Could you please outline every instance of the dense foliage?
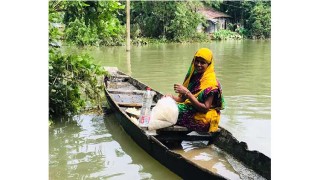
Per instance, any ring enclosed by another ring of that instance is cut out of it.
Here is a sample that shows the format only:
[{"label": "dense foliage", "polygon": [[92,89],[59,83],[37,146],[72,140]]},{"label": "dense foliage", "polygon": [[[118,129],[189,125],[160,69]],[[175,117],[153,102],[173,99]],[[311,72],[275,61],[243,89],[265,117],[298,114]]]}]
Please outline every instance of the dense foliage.
[{"label": "dense foliage", "polygon": [[249,38],[254,38],[252,39],[261,38],[270,38],[271,34],[271,1],[259,1],[217,1],[214,6],[219,7],[218,11],[219,10],[228,14],[232,16],[234,25],[239,25],[239,27],[233,26],[235,28],[231,29]]},{"label": "dense foliage", "polygon": [[71,42],[77,45],[97,45],[95,46],[104,45],[122,45],[124,41],[125,33],[125,26],[121,24],[120,20],[117,17],[118,11],[124,9],[124,5],[117,1],[65,1],[64,10],[64,21],[63,21],[66,26],[65,33],[65,37],[68,42]]},{"label": "dense foliage", "polygon": [[94,64],[91,57],[87,55],[75,55],[77,54],[69,55],[63,54],[58,46],[56,46],[58,41],[62,38],[63,32],[53,25],[56,23],[61,23],[62,17],[58,10],[63,6],[56,1],[50,1],[49,4],[49,118],[52,120],[56,120],[60,117],[70,116],[79,112],[87,104],[85,103],[91,101],[100,104],[100,93],[102,89],[102,85],[99,82],[99,76],[105,73],[102,67]]},{"label": "dense foliage", "polygon": [[[151,39],[157,39],[158,42],[184,42],[207,41],[211,39],[226,39],[243,37],[250,38],[270,38],[271,32],[271,1],[198,1],[188,0],[186,1],[131,1],[130,9],[131,33],[132,44],[143,44]],[[123,45],[126,37],[125,30],[126,19],[125,5],[125,1],[111,0],[113,1],[86,1],[76,0],[74,1],[54,1],[59,12],[61,12],[62,22],[65,26],[64,34],[63,38],[69,43],[83,46],[88,45],[92,45],[96,46],[103,45],[111,46],[116,45]],[[228,30],[236,33],[216,32],[213,36],[203,33],[197,33],[197,26],[200,24],[207,26],[206,22],[203,16],[197,13],[197,9],[204,6],[211,7],[232,16],[232,23],[228,25]]]},{"label": "dense foliage", "polygon": [[[138,38],[135,36],[142,36],[146,37],[164,39],[172,41],[181,42],[185,42],[197,38],[202,37],[196,32],[197,26],[201,23],[205,23],[204,19],[201,15],[196,12],[196,8],[202,5],[199,1],[195,1],[142,1],[133,1],[131,8],[131,23],[133,27],[133,39]],[[138,31],[140,33],[135,33]]]},{"label": "dense foliage", "polygon": [[251,9],[250,14],[248,21],[248,29],[249,29],[251,34],[250,34],[252,38],[269,38],[271,35],[271,9],[269,5],[261,2],[257,4]]},{"label": "dense foliage", "polygon": [[[49,112],[50,118],[56,118],[61,116],[65,116],[72,115],[79,112],[86,104],[85,99],[97,101],[99,103],[101,98],[100,97],[100,93],[102,89],[102,85],[99,82],[98,75],[104,74],[104,70],[99,66],[92,63],[92,58],[87,55],[63,55],[59,50],[55,50],[51,49],[49,53]],[[82,97],[83,94],[86,97]]]},{"label": "dense foliage", "polygon": [[200,41],[208,40],[204,33],[197,33],[196,30],[197,26],[201,23],[206,27],[206,22],[202,16],[196,12],[196,9],[202,6],[211,7],[217,10],[232,16],[232,23],[228,25],[228,30],[220,30],[214,33],[211,39],[219,40],[224,39],[240,39],[244,37],[256,39],[270,38],[271,34],[271,1],[224,1],[220,0],[221,1],[139,1],[133,1],[131,7],[131,33],[133,40],[138,39],[141,37],[146,37],[178,42],[184,42],[202,40]]}]

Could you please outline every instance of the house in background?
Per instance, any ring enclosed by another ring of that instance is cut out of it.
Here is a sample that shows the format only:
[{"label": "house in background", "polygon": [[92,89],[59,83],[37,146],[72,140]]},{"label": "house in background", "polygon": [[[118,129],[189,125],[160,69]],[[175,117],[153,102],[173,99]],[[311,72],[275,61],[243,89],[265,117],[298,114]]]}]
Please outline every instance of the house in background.
[{"label": "house in background", "polygon": [[209,27],[205,27],[201,24],[198,25],[197,30],[198,32],[202,32],[211,33],[215,32],[221,29],[225,29],[227,28],[227,24],[230,22],[231,16],[208,7],[203,7],[198,9],[198,13],[202,14],[205,18],[207,22],[208,26]]}]

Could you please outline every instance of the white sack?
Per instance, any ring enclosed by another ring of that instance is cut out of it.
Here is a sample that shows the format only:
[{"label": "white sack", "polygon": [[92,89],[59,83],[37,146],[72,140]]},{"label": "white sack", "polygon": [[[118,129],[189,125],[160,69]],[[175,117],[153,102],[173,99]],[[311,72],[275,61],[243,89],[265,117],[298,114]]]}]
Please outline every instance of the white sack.
[{"label": "white sack", "polygon": [[170,97],[164,97],[159,100],[152,110],[149,124],[148,129],[150,130],[154,130],[171,126],[175,124],[176,124],[178,117],[179,112],[178,111],[178,107],[175,101]]}]

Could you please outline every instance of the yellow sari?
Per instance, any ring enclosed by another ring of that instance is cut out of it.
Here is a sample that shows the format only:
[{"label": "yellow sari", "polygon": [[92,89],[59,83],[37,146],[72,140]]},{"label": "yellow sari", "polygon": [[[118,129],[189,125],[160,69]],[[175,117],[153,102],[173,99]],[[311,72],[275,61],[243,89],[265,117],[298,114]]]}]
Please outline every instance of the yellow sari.
[{"label": "yellow sari", "polygon": [[[208,112],[205,113],[199,112],[193,107],[189,99],[187,99],[182,103],[178,103],[179,115],[177,124],[184,126],[191,130],[202,131],[213,132],[217,131],[220,120],[220,109],[222,109],[222,102],[221,104],[222,96],[222,92],[220,84],[217,80],[215,75],[214,68],[213,54],[209,49],[205,48],[201,48],[196,52],[186,75],[183,85],[197,98],[199,102],[204,103],[207,97],[214,95],[214,99],[212,105]],[[196,57],[202,57],[209,64],[207,68],[203,74],[200,74],[195,71],[194,62]],[[221,103],[216,103],[218,101]]]}]

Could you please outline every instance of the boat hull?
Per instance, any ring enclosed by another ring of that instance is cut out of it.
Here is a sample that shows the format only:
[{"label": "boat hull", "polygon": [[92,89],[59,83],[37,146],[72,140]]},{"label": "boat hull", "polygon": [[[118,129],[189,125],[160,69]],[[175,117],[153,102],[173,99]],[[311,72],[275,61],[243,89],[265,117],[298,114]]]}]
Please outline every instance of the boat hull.
[{"label": "boat hull", "polygon": [[[129,115],[120,107],[120,103],[116,101],[114,96],[109,92],[116,92],[107,87],[109,78],[105,78],[105,93],[110,110],[116,114],[117,120],[126,132],[137,144],[158,161],[169,169],[184,179],[193,179],[197,178],[206,179],[226,179],[220,175],[201,167],[169,149],[166,143],[161,140],[160,136],[155,136],[147,134],[145,130],[142,129],[132,122]],[[228,131],[222,127],[220,127],[220,132],[210,137],[210,142],[244,164],[244,165],[253,170],[262,176],[267,179],[271,179],[271,159],[258,151],[249,151],[246,142],[240,142]],[[147,86],[141,82],[119,71],[118,73],[119,77],[123,78],[122,80],[127,82],[136,88],[133,93],[137,93],[140,90],[144,90]],[[163,95],[154,89],[155,95],[152,101],[157,102]],[[137,104],[142,102],[135,102],[132,104]]]},{"label": "boat hull", "polygon": [[210,171],[199,166],[184,158],[179,154],[172,151],[162,143],[152,136],[147,135],[144,130],[135,125],[126,114],[122,113],[119,107],[113,100],[106,90],[105,92],[109,105],[109,113],[112,112],[116,114],[117,120],[129,136],[143,149],[155,159],[182,178],[185,179],[218,179],[216,180],[223,179],[227,179],[222,176],[218,174],[215,174]]}]

